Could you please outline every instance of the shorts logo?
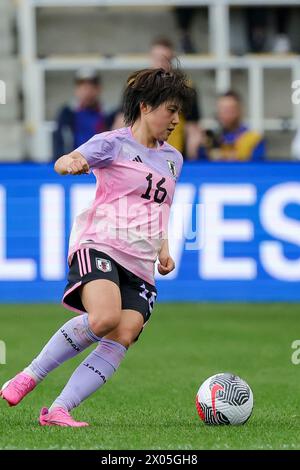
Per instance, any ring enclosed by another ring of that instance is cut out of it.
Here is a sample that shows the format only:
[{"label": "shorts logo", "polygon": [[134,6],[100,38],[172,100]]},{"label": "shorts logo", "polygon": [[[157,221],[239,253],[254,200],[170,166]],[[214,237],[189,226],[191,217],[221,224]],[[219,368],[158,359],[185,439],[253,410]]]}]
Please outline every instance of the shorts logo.
[{"label": "shorts logo", "polygon": [[108,260],[101,258],[96,258],[96,265],[97,269],[101,270],[103,272],[108,272],[112,271],[112,268],[110,260]]},{"label": "shorts logo", "polygon": [[149,312],[151,313],[154,307],[155,300],[157,295],[156,292],[152,291],[151,292],[146,288],[145,284],[142,284],[140,287],[141,292],[140,290],[139,296],[140,296],[145,299],[148,303],[149,308]]}]

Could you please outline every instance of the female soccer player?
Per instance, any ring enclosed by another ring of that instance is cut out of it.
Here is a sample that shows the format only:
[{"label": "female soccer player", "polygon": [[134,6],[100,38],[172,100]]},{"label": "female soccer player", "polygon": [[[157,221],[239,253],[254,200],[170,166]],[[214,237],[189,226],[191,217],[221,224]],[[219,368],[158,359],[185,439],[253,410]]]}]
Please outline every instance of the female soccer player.
[{"label": "female soccer player", "polygon": [[77,355],[93,343],[97,345],[93,352],[79,365],[60,394],[49,408],[42,408],[39,421],[42,426],[61,426],[82,427],[89,423],[75,421],[69,412],[104,384],[118,368],[129,347],[139,336],[145,324],[149,320],[157,294],[154,279],[155,261],[159,259],[158,270],[163,276],[174,270],[174,263],[169,252],[167,236],[168,217],[177,179],[182,168],[182,155],[165,141],[179,121],[179,112],[190,101],[192,92],[183,73],[179,70],[146,69],[134,73],[128,79],[124,99],[124,114],[127,127],[97,135],[71,153],[58,159],[54,170],[61,175],[79,175],[88,172],[92,169],[97,181],[95,198],[91,206],[76,218],[70,238],[68,261],[69,265],[68,283],[63,296],[63,303],[67,308],[80,313],[62,326],[53,336],[32,363],[2,387],[1,394],[10,406],[15,406],[46,377],[48,373],[68,359]]}]

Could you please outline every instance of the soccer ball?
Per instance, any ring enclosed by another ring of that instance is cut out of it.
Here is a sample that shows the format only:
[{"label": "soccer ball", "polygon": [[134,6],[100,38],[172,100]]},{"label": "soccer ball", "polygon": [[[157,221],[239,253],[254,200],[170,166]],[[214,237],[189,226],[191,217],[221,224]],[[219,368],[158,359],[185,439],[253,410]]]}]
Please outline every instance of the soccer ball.
[{"label": "soccer ball", "polygon": [[198,391],[196,397],[196,405],[199,416],[206,424],[218,425],[227,424],[235,425],[240,424],[244,424],[250,418],[253,407],[253,394],[248,384],[238,376],[230,373],[220,373],[210,377],[203,382]]}]

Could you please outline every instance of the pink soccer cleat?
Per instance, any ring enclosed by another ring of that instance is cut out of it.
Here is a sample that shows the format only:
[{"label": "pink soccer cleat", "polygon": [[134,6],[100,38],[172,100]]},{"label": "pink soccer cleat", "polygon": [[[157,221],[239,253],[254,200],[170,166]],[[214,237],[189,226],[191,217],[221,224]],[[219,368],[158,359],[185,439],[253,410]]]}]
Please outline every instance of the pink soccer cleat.
[{"label": "pink soccer cleat", "polygon": [[89,423],[83,422],[75,421],[69,413],[68,411],[61,407],[57,407],[50,411],[46,408],[42,408],[39,419],[40,426],[51,426],[72,427],[80,427],[89,426]]},{"label": "pink soccer cleat", "polygon": [[8,402],[9,406],[14,406],[18,404],[26,395],[34,389],[36,385],[36,381],[31,377],[27,373],[21,372],[15,376],[15,377],[4,384],[0,392],[0,396]]}]

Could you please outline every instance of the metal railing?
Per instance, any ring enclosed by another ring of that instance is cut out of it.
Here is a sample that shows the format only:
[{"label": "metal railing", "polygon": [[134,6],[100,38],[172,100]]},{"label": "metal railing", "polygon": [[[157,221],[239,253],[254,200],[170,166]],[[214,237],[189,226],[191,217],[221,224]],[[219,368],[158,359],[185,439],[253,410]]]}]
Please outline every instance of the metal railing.
[{"label": "metal railing", "polygon": [[[50,147],[49,135],[52,128],[51,123],[45,121],[45,74],[49,71],[75,70],[83,65],[90,65],[100,70],[112,71],[117,70],[131,70],[148,65],[147,57],[135,55],[115,56],[110,58],[99,56],[78,57],[74,56],[54,56],[41,59],[37,57],[36,8],[46,7],[99,6],[105,7],[134,6],[144,7],[149,6],[207,6],[209,11],[210,55],[203,55],[183,56],[179,58],[184,70],[215,70],[215,87],[217,94],[231,87],[231,71],[235,69],[242,69],[248,72],[249,122],[253,129],[260,131],[281,129],[282,119],[265,119],[263,98],[264,74],[265,69],[287,69],[291,71],[292,81],[300,79],[300,58],[294,54],[282,56],[262,55],[248,55],[241,57],[230,56],[229,33],[230,29],[229,20],[229,10],[231,6],[270,5],[282,5],[282,0],[266,0],[262,2],[257,0],[189,0],[185,1],[167,0],[29,0],[24,0],[18,3],[18,23],[23,72],[24,109],[29,151],[33,159],[44,160],[49,157]],[[291,130],[296,128],[300,122],[300,106],[294,105],[289,125]],[[285,5],[299,5],[299,0],[286,0]]]}]

